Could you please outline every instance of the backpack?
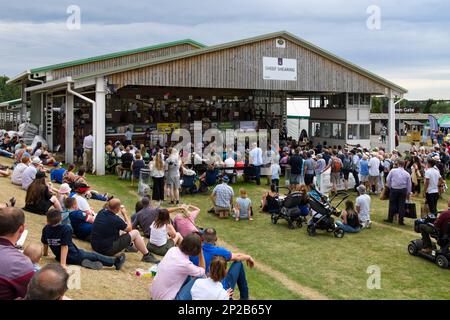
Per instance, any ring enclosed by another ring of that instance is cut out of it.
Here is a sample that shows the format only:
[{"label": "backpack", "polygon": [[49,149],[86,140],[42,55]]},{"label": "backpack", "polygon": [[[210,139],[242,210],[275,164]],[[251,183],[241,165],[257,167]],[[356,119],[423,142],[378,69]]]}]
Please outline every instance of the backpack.
[{"label": "backpack", "polygon": [[333,158],[332,160],[332,164],[331,169],[332,167],[332,172],[340,172],[342,168],[342,162],[337,158]]},{"label": "backpack", "polygon": [[343,168],[344,170],[351,171],[352,169],[352,160],[349,156],[345,156],[343,160]]}]

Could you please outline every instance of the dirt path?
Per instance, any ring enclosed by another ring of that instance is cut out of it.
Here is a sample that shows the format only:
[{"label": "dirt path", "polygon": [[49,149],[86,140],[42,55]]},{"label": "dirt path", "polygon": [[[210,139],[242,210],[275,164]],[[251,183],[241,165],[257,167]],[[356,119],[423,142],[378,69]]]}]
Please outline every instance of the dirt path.
[{"label": "dirt path", "polygon": [[[255,264],[255,268],[260,271],[265,273],[279,282],[290,291],[295,293],[305,298],[313,300],[328,300],[329,298],[315,290],[311,288],[302,285],[297,282],[290,279],[284,274],[278,271],[263,263],[256,261]],[[228,249],[231,251],[236,252],[244,253],[236,247],[229,244],[223,240],[219,240],[218,243],[219,245]]]}]

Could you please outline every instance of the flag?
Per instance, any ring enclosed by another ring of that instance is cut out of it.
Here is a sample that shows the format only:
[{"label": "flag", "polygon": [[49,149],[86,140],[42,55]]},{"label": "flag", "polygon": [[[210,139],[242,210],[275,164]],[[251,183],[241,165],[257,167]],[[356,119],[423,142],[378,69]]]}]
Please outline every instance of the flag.
[{"label": "flag", "polygon": [[438,121],[437,120],[434,116],[430,115],[429,114],[428,118],[430,125],[430,129],[433,131],[438,131],[439,129]]}]

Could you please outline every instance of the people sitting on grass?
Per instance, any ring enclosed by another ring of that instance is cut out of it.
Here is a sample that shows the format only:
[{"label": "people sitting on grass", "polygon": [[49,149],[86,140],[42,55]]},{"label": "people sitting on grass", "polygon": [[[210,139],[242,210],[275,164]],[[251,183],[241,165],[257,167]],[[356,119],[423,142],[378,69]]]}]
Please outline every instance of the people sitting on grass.
[{"label": "people sitting on grass", "polygon": [[243,188],[242,187],[239,191],[240,195],[236,200],[236,205],[235,203],[234,209],[235,221],[238,221],[242,219],[247,219],[250,221],[254,220],[253,219],[252,214],[252,205],[251,200],[248,196],[247,191]]},{"label": "people sitting on grass", "polygon": [[[240,292],[240,300],[249,300],[249,291],[244,266],[243,262],[246,262],[247,266],[253,268],[255,263],[253,259],[250,255],[239,253],[233,253],[225,248],[216,246],[216,244],[218,239],[216,230],[212,228],[206,228],[203,234],[203,240],[202,251],[205,262],[206,270],[207,274],[214,256],[223,256],[227,261],[231,261],[232,263],[228,270],[226,277],[223,279],[222,284],[225,290],[234,289],[237,284]],[[197,255],[189,258],[195,265],[199,265],[199,259]]]},{"label": "people sitting on grass", "polygon": [[356,199],[356,212],[358,213],[360,224],[361,222],[362,228],[370,228],[372,223],[370,218],[371,208],[371,199],[369,195],[367,194],[367,190],[365,186],[361,185],[356,188],[358,189],[357,190],[359,195]]},{"label": "people sitting on grass", "polygon": [[86,171],[84,167],[80,167],[77,174],[74,178],[73,181],[73,185],[82,184],[86,185],[86,188],[90,189],[84,194],[87,199],[90,199],[102,201],[107,201],[113,198],[114,197],[107,194],[108,193],[102,194],[98,192],[93,190],[92,191],[87,181],[86,175]]},{"label": "people sitting on grass", "polygon": [[63,177],[66,170],[61,166],[61,162],[56,168],[51,170],[50,173],[50,180],[53,182],[61,184],[63,183]]},{"label": "people sitting on grass", "polygon": [[[193,233],[186,236],[181,243],[179,247],[174,247],[169,250],[158,265],[158,269],[155,277],[152,282],[150,290],[150,295],[153,300],[188,300],[190,297],[190,291],[192,287],[191,277],[203,277],[205,274],[205,262],[202,251],[202,242],[200,237],[197,233]],[[198,256],[198,261],[197,265],[190,261],[189,257]]]},{"label": "people sitting on grass", "polygon": [[65,199],[70,197],[70,194],[72,190],[68,184],[64,183],[63,183],[58,190],[57,194],[56,196],[61,206],[63,211],[67,210],[66,209],[65,204]]},{"label": "people sitting on grass", "polygon": [[69,164],[67,170],[64,172],[63,177],[63,183],[67,183],[72,189],[75,182],[76,177],[75,170],[75,165],[73,164]]},{"label": "people sitting on grass", "polygon": [[24,210],[41,215],[45,215],[48,210],[53,207],[60,212],[63,210],[56,196],[52,195],[52,189],[50,185],[46,183],[45,173],[41,172],[38,172],[35,179],[28,188],[26,193],[25,204]]},{"label": "people sitting on grass", "polygon": [[81,240],[90,242],[93,225],[94,220],[93,217],[80,210],[79,210],[76,198],[71,198],[69,197],[65,199],[64,203],[67,210],[70,223],[72,230],[73,228],[73,233],[77,238]]},{"label": "people sitting on grass", "polygon": [[89,204],[87,198],[86,200],[86,195],[90,189],[86,184],[82,183],[76,183],[74,186],[74,195],[72,192],[72,197],[76,199],[77,200],[78,208],[88,216],[93,220],[95,217],[95,212],[91,207]]},{"label": "people sitting on grass", "polygon": [[[97,252],[104,255],[112,256],[126,249],[129,251],[138,251],[143,255],[142,260],[144,262],[156,263],[160,262],[150,253],[146,247],[143,239],[138,230],[133,230],[132,225],[125,208],[119,199],[114,198],[108,202],[105,208],[98,213],[94,222],[91,235],[91,244],[93,249]],[[121,213],[122,219],[117,215]]]},{"label": "people sitting on grass", "polygon": [[344,230],[345,232],[350,233],[358,233],[361,229],[361,227],[358,215],[354,207],[353,201],[349,200],[348,199],[345,203],[345,210],[342,211],[341,218],[342,221],[336,221],[337,226]]},{"label": "people sitting on grass", "polygon": [[24,248],[23,254],[29,258],[33,264],[33,267],[35,272],[39,271],[42,268],[39,264],[43,254],[43,248],[41,244],[35,243],[31,243]]},{"label": "people sitting on grass", "polygon": [[207,169],[199,178],[200,182],[200,190],[201,192],[205,192],[208,188],[216,185],[218,177],[219,177],[219,172],[215,167],[213,164],[208,164]]},{"label": "people sitting on grass", "polygon": [[179,208],[177,208],[180,212],[175,216],[174,221],[174,226],[176,231],[180,233],[182,237],[185,237],[191,233],[199,231],[196,225],[196,219],[200,212],[200,208],[192,205],[183,205]]},{"label": "people sitting on grass", "polygon": [[229,216],[233,205],[234,190],[228,185],[229,180],[228,176],[223,176],[221,183],[216,186],[213,190],[211,196],[212,202],[213,200],[215,214],[221,218],[225,218]]},{"label": "people sitting on grass", "polygon": [[123,254],[116,257],[109,257],[93,252],[89,252],[76,247],[72,240],[72,230],[66,225],[61,224],[61,215],[59,211],[52,209],[47,212],[47,224],[42,231],[41,241],[44,246],[43,255],[47,257],[49,246],[56,259],[60,263],[63,268],[67,269],[67,264],[76,265],[80,265],[86,268],[97,270],[102,269],[103,266],[114,267],[118,270],[122,267],[125,261],[125,255]]},{"label": "people sitting on grass", "polygon": [[48,152],[48,148],[47,147],[42,145],[42,142],[38,141],[32,153],[33,157],[38,157],[42,160],[43,164],[51,166],[56,166],[59,164],[52,155]]},{"label": "people sitting on grass", "polygon": [[34,180],[36,175],[38,171],[43,171],[45,170],[42,165],[42,161],[37,157],[34,157],[32,160],[31,165],[30,165],[23,171],[22,176],[22,189],[27,190],[28,188]]},{"label": "people sitting on grass", "polygon": [[21,157],[21,162],[16,165],[13,171],[11,178],[11,182],[15,185],[23,186],[22,185],[22,180],[24,171],[27,169],[31,162],[29,157],[25,156]]},{"label": "people sitting on grass", "polygon": [[201,278],[196,280],[192,287],[190,292],[193,300],[228,300],[232,299],[234,292],[232,288],[225,290],[222,283],[227,275],[227,261],[225,257],[216,255],[212,259],[210,264],[209,269],[208,277],[203,279]]},{"label": "people sitting on grass", "polygon": [[46,265],[39,271],[35,273],[28,286],[25,300],[48,300],[46,301],[55,300],[71,300],[64,295],[68,290],[69,273],[60,264],[52,263]]},{"label": "people sitting on grass", "polygon": [[270,189],[270,191],[264,194],[261,201],[261,211],[264,212],[272,213],[273,212],[277,212],[279,209],[279,204],[277,199],[279,195],[278,191],[278,187],[274,184],[271,184]]},{"label": "people sitting on grass", "polygon": [[0,209],[0,279],[0,300],[12,300],[24,297],[26,293],[28,284],[34,274],[34,268],[32,263],[29,258],[19,251],[15,246],[25,230],[25,214],[21,209],[10,207]]},{"label": "people sitting on grass", "polygon": [[167,209],[160,209],[158,215],[155,220],[150,227],[150,237],[147,245],[147,249],[151,252],[157,255],[162,256],[166,254],[169,249],[180,244],[183,238],[180,233],[177,232],[174,227],[171,223],[170,215]]}]

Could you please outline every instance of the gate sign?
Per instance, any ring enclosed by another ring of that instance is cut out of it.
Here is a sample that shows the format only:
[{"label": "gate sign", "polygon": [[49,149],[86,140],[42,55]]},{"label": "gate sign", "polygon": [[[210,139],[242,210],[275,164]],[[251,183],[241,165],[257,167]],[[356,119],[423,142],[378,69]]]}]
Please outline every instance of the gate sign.
[{"label": "gate sign", "polygon": [[297,81],[297,59],[291,59],[271,57],[263,57],[263,80],[278,80],[293,81]]}]

